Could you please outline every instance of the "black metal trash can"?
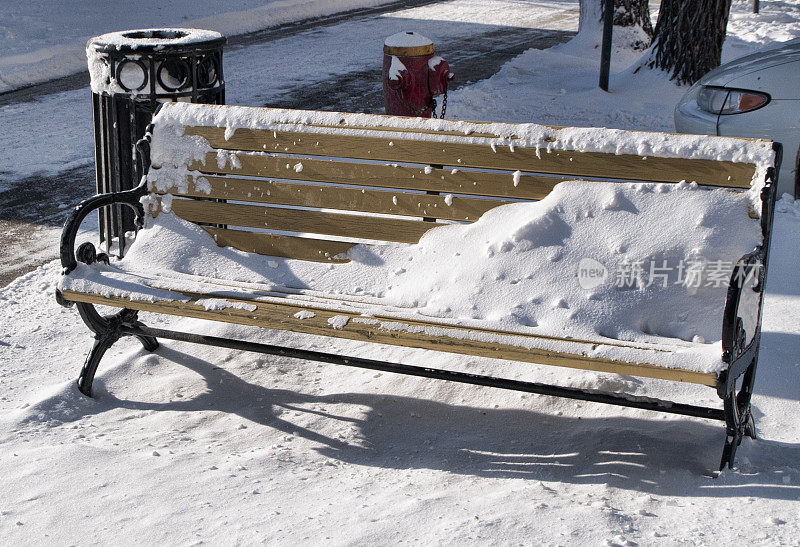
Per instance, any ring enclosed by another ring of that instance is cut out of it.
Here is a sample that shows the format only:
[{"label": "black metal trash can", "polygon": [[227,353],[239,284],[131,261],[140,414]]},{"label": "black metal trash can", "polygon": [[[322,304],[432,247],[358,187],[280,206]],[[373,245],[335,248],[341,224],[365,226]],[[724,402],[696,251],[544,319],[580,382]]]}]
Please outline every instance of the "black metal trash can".
[{"label": "black metal trash can", "polygon": [[[98,193],[116,192],[134,188],[138,183],[136,143],[144,134],[159,103],[179,101],[212,104],[225,104],[225,92],[222,57],[226,38],[214,31],[175,28],[133,30],[110,33],[91,39],[86,46],[91,80],[95,142],[96,188]],[[126,243],[124,234],[135,229],[133,213],[125,206],[112,206],[99,210],[100,238],[108,253],[124,254]]]}]

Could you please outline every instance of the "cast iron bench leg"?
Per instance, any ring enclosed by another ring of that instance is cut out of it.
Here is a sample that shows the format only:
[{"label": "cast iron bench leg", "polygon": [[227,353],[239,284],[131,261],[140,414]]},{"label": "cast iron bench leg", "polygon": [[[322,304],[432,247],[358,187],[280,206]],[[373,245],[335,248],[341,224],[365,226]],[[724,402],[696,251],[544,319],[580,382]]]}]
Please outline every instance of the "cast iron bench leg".
[{"label": "cast iron bench leg", "polygon": [[78,389],[85,395],[91,397],[92,393],[92,384],[100,361],[107,350],[117,341],[118,337],[111,335],[106,335],[96,334],[93,347],[87,357],[77,381]]},{"label": "cast iron bench leg", "polygon": [[[149,352],[152,352],[158,349],[159,345],[157,339],[151,336],[141,335],[134,335],[142,344],[145,350]],[[139,321],[135,321],[133,324],[138,327],[146,327],[143,323]]]},{"label": "cast iron bench leg", "polygon": [[736,452],[743,438],[747,436],[753,439],[757,438],[754,420],[751,410],[751,398],[757,360],[757,354],[743,376],[741,388],[738,392],[734,389],[724,398],[724,409],[726,420],[726,438],[720,465],[720,471],[727,467],[732,469]]},{"label": "cast iron bench leg", "polygon": [[[137,310],[124,309],[113,315],[102,317],[91,304],[79,303],[77,307],[82,318],[87,325],[95,334],[95,342],[83,366],[77,382],[79,390],[85,395],[91,397],[93,381],[100,361],[108,349],[118,340],[126,334],[121,331],[120,326],[125,325],[143,327],[145,326],[137,320]],[[134,335],[142,344],[146,351],[155,351],[159,346],[158,341],[153,336],[139,335]]]}]

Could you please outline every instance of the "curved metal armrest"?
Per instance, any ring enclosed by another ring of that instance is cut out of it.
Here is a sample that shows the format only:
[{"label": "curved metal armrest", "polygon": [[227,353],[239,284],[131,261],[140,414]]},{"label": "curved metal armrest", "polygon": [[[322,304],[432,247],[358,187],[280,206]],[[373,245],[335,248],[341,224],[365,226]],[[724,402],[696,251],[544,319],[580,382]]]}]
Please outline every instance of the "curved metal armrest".
[{"label": "curved metal armrest", "polygon": [[127,191],[97,195],[83,201],[75,208],[66,221],[62,233],[60,243],[60,256],[64,276],[77,268],[77,260],[74,247],[78,231],[83,220],[94,210],[108,205],[121,204],[134,208],[137,228],[142,228],[144,219],[144,208],[139,199],[147,193],[147,183],[144,179],[137,187]]},{"label": "curved metal armrest", "polygon": [[746,391],[751,392],[757,360],[761,333],[761,320],[776,196],[776,181],[782,158],[782,146],[778,143],[772,143],[775,154],[775,164],[767,169],[764,186],[761,190],[761,215],[760,224],[763,242],[751,252],[743,256],[734,267],[728,288],[722,322],[722,359],[729,367],[721,372],[718,379],[718,394],[724,398],[735,391],[737,379],[749,370],[750,374]]},{"label": "curved metal armrest", "polygon": [[728,364],[728,369],[721,374],[718,389],[722,397],[733,389],[736,381],[750,366],[757,355],[761,332],[761,312],[763,305],[764,289],[766,277],[766,250],[760,245],[753,251],[742,257],[734,267],[728,288],[723,316],[722,337],[723,361]]},{"label": "curved metal armrest", "polygon": [[[757,302],[759,309],[762,303],[765,278],[765,269],[764,265],[765,251],[761,245],[753,251],[744,256],[738,261],[733,270],[727,292],[725,307],[723,315],[723,329],[722,334],[723,360],[729,363],[741,354],[747,344],[743,344],[742,335],[747,335],[751,341],[755,336],[755,332],[746,333],[736,326],[741,318],[741,307],[743,303],[743,295],[745,291],[750,290],[759,294]],[[757,322],[756,330],[760,330],[760,321]]]}]

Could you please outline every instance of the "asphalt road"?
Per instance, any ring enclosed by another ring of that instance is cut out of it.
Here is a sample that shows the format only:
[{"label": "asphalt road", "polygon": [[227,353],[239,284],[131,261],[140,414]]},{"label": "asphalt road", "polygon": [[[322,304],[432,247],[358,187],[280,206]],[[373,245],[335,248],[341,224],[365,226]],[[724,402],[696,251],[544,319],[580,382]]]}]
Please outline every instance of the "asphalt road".
[{"label": "asphalt road", "polygon": [[[87,163],[52,175],[35,175],[4,182],[0,194],[0,231],[3,235],[3,244],[0,248],[0,286],[4,286],[17,277],[57,257],[60,227],[73,206],[93,193],[94,185],[93,164]],[[509,26],[501,27],[486,25],[486,31],[478,36],[459,36],[437,43],[437,48],[448,52],[448,59],[457,76],[453,89],[491,77],[506,61],[530,48],[544,49],[565,41],[573,36],[574,32]],[[281,92],[262,104],[266,106],[321,110],[380,113],[383,108],[381,81],[381,68],[377,63],[374,67],[346,72],[332,77],[327,75],[318,81],[293,85],[290,75],[282,85]],[[301,35],[342,24],[365,23],[397,9],[435,4],[432,0],[417,0],[386,5],[378,8],[358,10],[323,18],[289,24],[255,33],[231,38],[226,54]],[[88,73],[83,73],[0,95],[0,107],[37,101],[45,96],[88,87]],[[11,175],[0,171],[0,180]],[[237,69],[226,64],[226,72]]]}]

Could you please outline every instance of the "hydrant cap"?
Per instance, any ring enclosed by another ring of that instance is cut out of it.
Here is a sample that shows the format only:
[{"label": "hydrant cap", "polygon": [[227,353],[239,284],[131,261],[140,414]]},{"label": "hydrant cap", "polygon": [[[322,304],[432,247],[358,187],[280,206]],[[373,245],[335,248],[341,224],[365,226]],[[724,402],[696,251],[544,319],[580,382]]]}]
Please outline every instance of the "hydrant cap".
[{"label": "hydrant cap", "polygon": [[400,56],[415,56],[430,55],[434,53],[434,44],[430,39],[413,31],[408,31],[395,34],[386,39],[384,45],[384,53],[389,55]]}]

